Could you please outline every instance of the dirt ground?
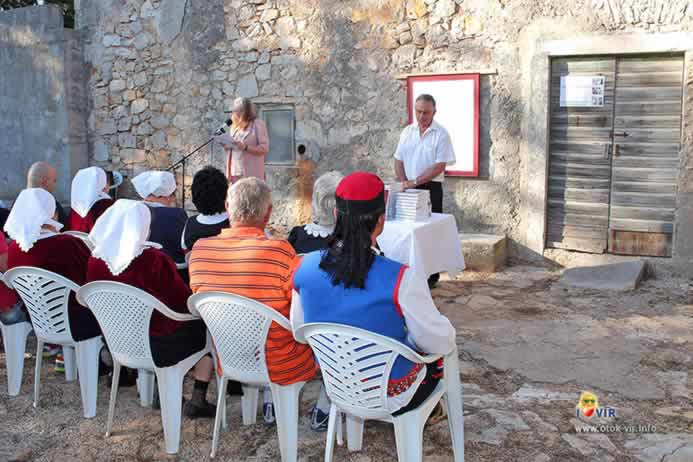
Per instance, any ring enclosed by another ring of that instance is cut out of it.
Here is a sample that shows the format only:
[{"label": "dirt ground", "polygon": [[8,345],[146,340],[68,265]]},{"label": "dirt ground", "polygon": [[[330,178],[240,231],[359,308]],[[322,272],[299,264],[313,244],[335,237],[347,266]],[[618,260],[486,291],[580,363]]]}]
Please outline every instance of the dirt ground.
[{"label": "dirt ground", "polygon": [[[645,281],[637,291],[627,293],[603,292],[565,288],[559,284],[560,270],[517,264],[497,274],[464,273],[453,281],[442,281],[433,294],[440,309],[456,325],[462,365],[467,461],[528,461],[532,462],[623,461],[692,462],[693,456],[693,306],[688,304],[688,281],[671,274],[660,274]],[[180,454],[168,457],[163,450],[163,435],[159,412],[139,406],[134,387],[120,390],[112,437],[104,437],[110,384],[101,378],[96,419],[82,419],[78,383],[66,383],[62,374],[54,373],[51,361],[44,361],[39,409],[32,408],[34,338],[30,336],[21,395],[8,398],[4,354],[0,355],[0,461],[101,461],[208,460],[211,444],[212,420],[183,420]],[[217,461],[280,461],[275,427],[261,423],[242,427],[239,398],[229,400],[230,431],[222,433]],[[387,462],[396,460],[393,429],[388,424],[367,422],[362,452],[349,453],[345,447],[336,448],[335,461]],[[308,413],[317,395],[318,384],[312,381],[303,392],[299,436],[299,461],[322,461],[325,435],[310,431]],[[424,460],[433,462],[452,461],[452,450],[446,421],[428,425],[424,433]],[[582,389],[596,393],[602,407],[614,408],[615,417],[607,420],[576,418],[575,407]],[[576,426],[607,424],[607,433],[576,433]],[[651,433],[626,433],[635,425],[647,426]],[[191,381],[187,380],[185,395],[190,396]]]}]

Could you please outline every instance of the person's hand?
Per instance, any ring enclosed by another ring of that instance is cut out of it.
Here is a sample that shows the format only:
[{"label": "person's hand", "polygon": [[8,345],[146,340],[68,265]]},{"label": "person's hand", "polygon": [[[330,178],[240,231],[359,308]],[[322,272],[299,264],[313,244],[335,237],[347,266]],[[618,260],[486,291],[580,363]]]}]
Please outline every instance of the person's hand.
[{"label": "person's hand", "polygon": [[411,180],[405,180],[402,184],[403,189],[411,189],[415,187],[415,182]]},{"label": "person's hand", "polygon": [[243,151],[247,150],[247,144],[237,141],[233,141],[234,150]]}]

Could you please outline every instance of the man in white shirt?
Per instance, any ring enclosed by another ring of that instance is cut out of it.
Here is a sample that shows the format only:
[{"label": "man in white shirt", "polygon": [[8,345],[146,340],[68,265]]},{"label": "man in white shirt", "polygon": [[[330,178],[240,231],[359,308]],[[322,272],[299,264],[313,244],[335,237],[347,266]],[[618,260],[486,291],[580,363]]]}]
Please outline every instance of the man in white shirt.
[{"label": "man in white shirt", "polygon": [[[444,171],[447,165],[453,164],[455,160],[455,155],[448,132],[443,126],[434,121],[436,110],[436,103],[434,98],[427,94],[422,94],[415,100],[415,110],[416,122],[409,125],[402,131],[395,155],[395,172],[397,180],[403,183],[404,189],[424,189],[429,191],[433,213],[442,213]],[[439,278],[439,274],[434,274],[429,279],[429,286],[434,287]]]}]

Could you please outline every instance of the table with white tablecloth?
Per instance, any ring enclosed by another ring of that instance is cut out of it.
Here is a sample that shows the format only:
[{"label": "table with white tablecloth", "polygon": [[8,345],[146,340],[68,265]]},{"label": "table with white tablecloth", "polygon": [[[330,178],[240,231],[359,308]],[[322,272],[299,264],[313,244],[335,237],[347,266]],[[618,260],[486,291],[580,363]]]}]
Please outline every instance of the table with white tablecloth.
[{"label": "table with white tablecloth", "polygon": [[427,276],[437,273],[446,272],[453,278],[465,268],[464,258],[455,219],[453,215],[433,213],[428,220],[414,222],[398,220],[387,220],[382,234],[377,238],[378,245],[386,257],[407,265]]}]

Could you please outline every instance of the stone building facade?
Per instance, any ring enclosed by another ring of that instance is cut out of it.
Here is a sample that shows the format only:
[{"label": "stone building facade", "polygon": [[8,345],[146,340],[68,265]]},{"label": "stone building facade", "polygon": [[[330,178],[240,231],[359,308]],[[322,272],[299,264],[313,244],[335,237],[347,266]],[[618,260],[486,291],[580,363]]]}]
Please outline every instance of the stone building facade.
[{"label": "stone building facade", "polygon": [[[545,256],[548,62],[551,56],[676,51],[685,53],[683,144],[677,206],[677,239],[673,252],[679,261],[693,262],[693,245],[689,243],[693,219],[691,168],[693,164],[693,114],[688,96],[692,84],[689,31],[693,31],[693,8],[687,0],[148,0],[77,0],[77,29],[82,35],[88,77],[89,111],[88,122],[90,162],[134,176],[143,169],[165,167],[208,139],[236,95],[251,97],[258,105],[285,104],[295,109],[295,140],[309,149],[294,165],[268,166],[268,180],[276,195],[275,222],[288,226],[306,220],[306,203],[312,179],[326,170],[373,170],[386,179],[393,179],[392,156],[401,130],[407,122],[405,74],[423,73],[480,73],[480,177],[446,179],[444,209],[456,215],[461,231],[507,234],[520,256]],[[223,164],[223,154],[217,145],[188,165],[186,184],[199,164]]]}]

